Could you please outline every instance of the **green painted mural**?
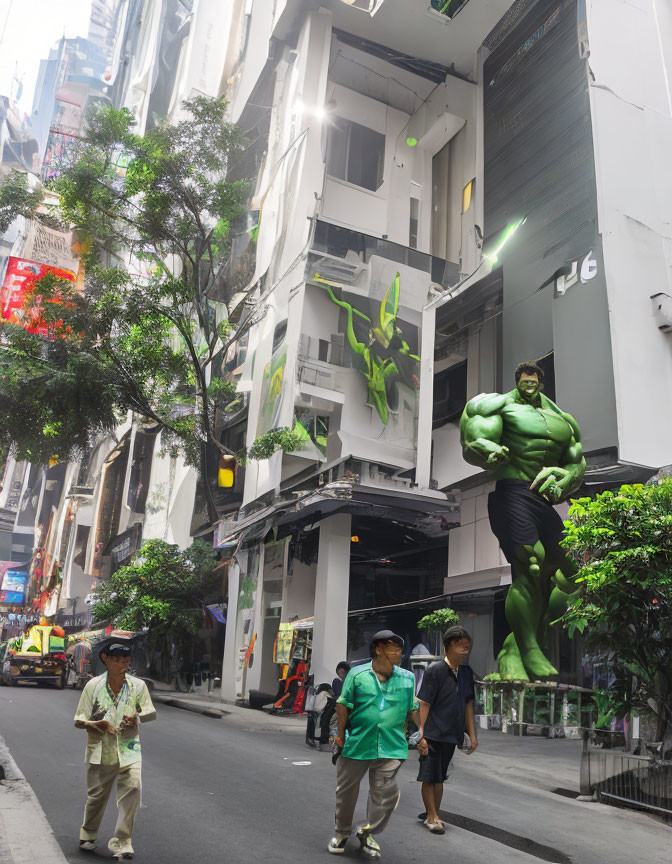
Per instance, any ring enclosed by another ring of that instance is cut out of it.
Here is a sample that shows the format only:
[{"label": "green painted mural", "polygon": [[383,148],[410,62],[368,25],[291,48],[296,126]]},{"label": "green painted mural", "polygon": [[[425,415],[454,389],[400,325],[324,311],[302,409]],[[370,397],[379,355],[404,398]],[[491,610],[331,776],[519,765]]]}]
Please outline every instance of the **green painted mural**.
[{"label": "green painted mural", "polygon": [[[417,370],[420,358],[412,352],[398,323],[400,295],[400,275],[398,272],[380,304],[377,318],[373,320],[350,303],[336,297],[332,289],[341,287],[315,274],[314,278],[327,292],[332,301],[347,312],[347,327],[346,332],[348,343],[356,358],[356,366],[366,379],[368,387],[368,403],[374,406],[383,424],[388,423],[393,402],[393,389],[396,381],[401,380],[415,388],[417,384]],[[357,337],[355,322],[356,317],[368,325],[368,342]]]}]

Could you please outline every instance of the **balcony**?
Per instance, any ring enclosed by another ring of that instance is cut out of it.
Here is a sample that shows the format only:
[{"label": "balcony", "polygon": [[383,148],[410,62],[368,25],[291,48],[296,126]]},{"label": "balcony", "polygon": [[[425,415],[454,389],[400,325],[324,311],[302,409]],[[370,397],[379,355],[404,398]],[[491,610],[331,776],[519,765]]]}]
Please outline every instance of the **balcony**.
[{"label": "balcony", "polygon": [[340,334],[333,334],[331,341],[314,338],[305,333],[300,337],[298,356],[298,377],[300,398],[297,402],[303,406],[331,412],[334,404],[343,404],[344,395],[338,381],[338,367],[343,365],[344,340]]},{"label": "balcony", "polygon": [[416,250],[406,246],[338,226],[318,219],[308,261],[307,274],[312,277],[317,271],[323,278],[343,284],[358,284],[363,274],[368,270],[372,258],[377,257],[411,268],[427,275],[429,281],[447,289],[453,286],[460,280],[460,269],[458,264]]}]

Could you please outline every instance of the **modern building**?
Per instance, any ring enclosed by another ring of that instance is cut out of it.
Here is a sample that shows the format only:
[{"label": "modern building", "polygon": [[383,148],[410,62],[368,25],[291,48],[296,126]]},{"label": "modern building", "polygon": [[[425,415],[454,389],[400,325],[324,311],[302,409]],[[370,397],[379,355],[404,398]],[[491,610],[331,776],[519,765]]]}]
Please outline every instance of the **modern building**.
[{"label": "modern building", "polygon": [[[586,495],[624,482],[645,481],[672,460],[672,444],[666,432],[670,423],[672,355],[670,342],[672,285],[669,193],[672,180],[666,146],[672,135],[672,11],[667,3],[648,1],[634,6],[602,0],[537,0],[518,4],[485,41],[478,78],[481,89],[483,168],[476,176],[475,221],[483,238],[487,264],[457,288],[430,302],[424,310],[418,483],[436,482],[440,490],[460,490],[460,525],[450,533],[446,593],[472,592],[479,605],[496,654],[506,633],[502,607],[511,572],[488,525],[487,498],[494,484],[462,459],[457,426],[464,403],[478,393],[511,390],[516,363],[536,359],[546,372],[546,393],[579,421],[587,462]],[[579,639],[573,646],[564,636],[555,647],[563,674],[579,676],[581,659]],[[509,228],[525,221],[502,247]]]},{"label": "modern building", "polygon": [[419,420],[423,310],[430,299],[444,297],[481,263],[483,124],[481,73],[483,42],[512,4],[508,2],[466,3],[450,18],[424,0],[350,3],[334,0],[320,4],[277,2],[272,15],[261,1],[235,5],[226,72],[231,116],[252,141],[237,173],[257,178],[252,210],[257,212],[247,270],[260,317],[240,348],[238,389],[247,395],[246,443],[275,428],[292,428],[304,437],[298,451],[247,464],[239,518],[220,522],[214,544],[230,553],[227,638],[222,679],[224,698],[245,698],[251,691],[276,692],[280,667],[276,636],[297,619],[312,627],[311,671],[318,681],[329,680],[339,659],[364,659],[369,635],[386,623],[402,631],[411,646],[420,640],[417,619],[444,601],[450,528],[459,523],[459,500],[450,489],[437,490],[430,471],[420,476],[428,419]]}]

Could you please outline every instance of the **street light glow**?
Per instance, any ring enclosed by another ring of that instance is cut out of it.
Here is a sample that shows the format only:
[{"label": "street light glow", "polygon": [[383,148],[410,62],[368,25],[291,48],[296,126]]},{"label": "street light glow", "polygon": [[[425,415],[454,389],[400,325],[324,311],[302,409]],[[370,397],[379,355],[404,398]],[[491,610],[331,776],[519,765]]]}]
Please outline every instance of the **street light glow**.
[{"label": "street light glow", "polygon": [[490,260],[494,263],[497,262],[499,254],[511,238],[527,220],[527,216],[524,216],[523,218],[509,224],[505,230],[496,248],[484,255],[484,259]]}]

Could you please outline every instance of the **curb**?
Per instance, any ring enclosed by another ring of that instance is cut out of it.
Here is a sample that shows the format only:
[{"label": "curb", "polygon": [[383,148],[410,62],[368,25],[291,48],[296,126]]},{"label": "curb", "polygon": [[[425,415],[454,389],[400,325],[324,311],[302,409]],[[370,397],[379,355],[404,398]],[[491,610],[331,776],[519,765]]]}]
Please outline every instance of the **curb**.
[{"label": "curb", "polygon": [[231,714],[231,712],[213,707],[207,707],[199,706],[171,696],[165,696],[156,691],[152,692],[152,700],[155,702],[184,710],[214,719],[220,719]]},{"label": "curb", "polygon": [[15,762],[1,735],[0,737],[0,863],[5,864],[35,864],[41,862],[52,864],[68,864],[58,843],[35,793]]}]

